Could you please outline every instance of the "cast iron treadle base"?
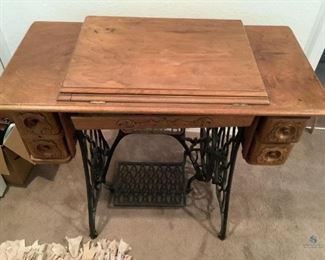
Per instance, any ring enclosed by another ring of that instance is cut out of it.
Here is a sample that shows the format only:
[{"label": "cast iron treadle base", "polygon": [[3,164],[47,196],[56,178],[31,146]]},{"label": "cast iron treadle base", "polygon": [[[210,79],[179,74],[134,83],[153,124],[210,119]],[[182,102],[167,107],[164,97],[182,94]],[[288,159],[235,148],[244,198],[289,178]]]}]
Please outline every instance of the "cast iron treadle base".
[{"label": "cast iron treadle base", "polygon": [[[116,192],[113,200],[115,205],[120,206],[158,206],[177,207],[186,205],[185,191],[191,191],[191,183],[195,180],[214,184],[216,189],[216,193],[219,204],[221,219],[220,231],[218,235],[221,240],[225,239],[227,226],[231,186],[239,146],[243,138],[244,128],[232,127],[218,127],[216,128],[201,128],[199,137],[191,138],[185,136],[185,129],[167,131],[155,130],[152,134],[164,134],[174,138],[184,147],[184,161],[180,163],[131,163],[125,162],[120,164],[119,172],[115,186]],[[102,184],[106,184],[106,177],[113,154],[119,142],[126,136],[137,131],[124,131],[120,130],[112,145],[109,146],[100,130],[78,130],[76,132],[80,146],[82,155],[87,192],[90,237],[94,239],[97,235],[95,225],[95,217],[97,204]],[[187,189],[185,189],[185,181],[184,164],[189,157],[195,171],[193,176],[187,182]]]},{"label": "cast iron treadle base", "polygon": [[186,180],[184,170],[184,163],[170,163],[126,162],[120,162],[116,181],[114,184],[114,193],[113,202],[114,206],[118,206],[157,207],[182,207],[186,205]]}]

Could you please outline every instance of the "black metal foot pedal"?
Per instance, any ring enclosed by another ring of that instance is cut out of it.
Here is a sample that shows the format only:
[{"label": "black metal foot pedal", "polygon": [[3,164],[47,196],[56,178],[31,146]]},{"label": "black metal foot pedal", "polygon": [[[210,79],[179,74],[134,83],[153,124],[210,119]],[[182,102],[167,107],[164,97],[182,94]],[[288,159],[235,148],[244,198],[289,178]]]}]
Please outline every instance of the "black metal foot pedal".
[{"label": "black metal foot pedal", "polygon": [[186,181],[183,162],[179,163],[169,163],[125,162],[120,162],[118,170],[117,180],[114,184],[113,202],[114,206],[125,206],[148,207],[182,207],[186,205]]}]

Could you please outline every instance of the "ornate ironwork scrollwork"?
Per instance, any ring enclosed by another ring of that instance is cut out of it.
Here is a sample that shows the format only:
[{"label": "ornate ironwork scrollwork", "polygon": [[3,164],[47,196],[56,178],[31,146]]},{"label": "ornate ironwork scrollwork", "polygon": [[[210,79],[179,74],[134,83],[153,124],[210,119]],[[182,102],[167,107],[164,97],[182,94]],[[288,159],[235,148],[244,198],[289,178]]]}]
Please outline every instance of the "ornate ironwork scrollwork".
[{"label": "ornate ironwork scrollwork", "polygon": [[[187,186],[187,191],[190,192],[191,188],[191,184],[193,180],[210,182],[216,186],[216,193],[219,204],[221,219],[221,227],[219,235],[219,239],[224,239],[226,234],[230,194],[232,180],[237,153],[242,137],[243,129],[236,127],[222,127],[218,128],[201,128],[199,137],[193,138],[186,137],[185,129],[180,129],[176,131],[149,131],[155,134],[163,134],[174,137],[183,146],[185,158],[189,158],[194,168],[195,173],[189,180]],[[90,237],[94,239],[97,235],[95,227],[95,216],[97,204],[101,188],[101,184],[105,183],[107,171],[113,154],[115,149],[122,138],[127,135],[133,133],[133,131],[125,131],[120,130],[116,138],[111,147],[109,146],[100,130],[86,130],[82,131],[77,131],[77,135],[81,150],[82,155],[87,188],[88,208],[89,217]]]},{"label": "ornate ironwork scrollwork", "polygon": [[93,238],[97,237],[97,234],[95,226],[95,218],[97,205],[100,194],[102,184],[106,183],[106,177],[108,169],[113,153],[119,142],[124,136],[123,132],[120,131],[111,147],[107,143],[101,131],[101,130],[80,130],[76,132],[79,143],[81,151],[83,163],[86,184],[87,190],[88,210],[88,214],[90,233],[90,237]]},{"label": "ornate ironwork scrollwork", "polygon": [[88,209],[88,214],[90,233],[90,237],[93,238],[97,237],[97,233],[95,227],[95,217],[97,205],[101,189],[102,179],[105,174],[105,170],[107,167],[110,148],[103,135],[100,130],[86,130],[82,131],[77,131],[77,136],[79,143],[82,155],[84,170],[86,185],[87,189]]},{"label": "ornate ironwork scrollwork", "polygon": [[216,187],[216,195],[218,200],[221,217],[221,226],[219,234],[219,238],[223,240],[225,238],[226,234],[230,194],[232,180],[237,154],[238,150],[243,134],[243,129],[236,127],[222,127],[218,128],[200,128],[200,138],[186,138],[185,135],[180,137],[175,137],[182,145],[185,150],[185,155],[189,157],[195,171],[195,173],[189,180],[187,186],[187,191],[191,192],[191,183],[195,180],[207,182],[212,182]]}]

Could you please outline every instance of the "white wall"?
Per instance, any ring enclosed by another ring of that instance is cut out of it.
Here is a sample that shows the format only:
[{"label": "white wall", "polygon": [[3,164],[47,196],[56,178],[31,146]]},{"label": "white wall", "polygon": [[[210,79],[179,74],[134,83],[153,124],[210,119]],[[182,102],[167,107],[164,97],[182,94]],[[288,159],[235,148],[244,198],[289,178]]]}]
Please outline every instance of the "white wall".
[{"label": "white wall", "polygon": [[1,75],[2,74],[4,70],[2,66],[1,59],[0,62],[0,77]]},{"label": "white wall", "polygon": [[271,25],[287,25],[292,28],[307,56],[314,67],[316,66],[321,54],[321,49],[325,49],[325,44],[322,43],[322,39],[325,39],[324,30],[323,35],[319,35],[325,20],[325,7],[324,0],[238,0],[234,1],[204,0],[77,0],[0,0],[0,28],[6,43],[0,48],[7,50],[7,55],[11,56],[14,52],[26,31],[33,21],[39,20],[68,21],[83,21],[84,17],[88,15],[142,16],[161,17],[215,18],[234,19],[241,19],[246,24]]}]

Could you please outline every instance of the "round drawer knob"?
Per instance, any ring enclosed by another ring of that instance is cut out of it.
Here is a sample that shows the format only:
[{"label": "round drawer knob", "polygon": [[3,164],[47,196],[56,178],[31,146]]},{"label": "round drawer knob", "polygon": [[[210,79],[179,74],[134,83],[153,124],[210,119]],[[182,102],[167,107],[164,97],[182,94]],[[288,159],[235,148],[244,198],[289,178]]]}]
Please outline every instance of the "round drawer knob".
[{"label": "round drawer knob", "polygon": [[281,153],[280,151],[271,151],[267,152],[266,156],[267,160],[271,161],[275,161],[280,159],[282,154]]},{"label": "round drawer knob", "polygon": [[46,144],[38,144],[37,147],[37,149],[39,152],[46,153],[50,151],[51,151],[51,146]]},{"label": "round drawer knob", "polygon": [[25,119],[24,120],[24,125],[28,128],[32,128],[36,127],[36,126],[39,122],[40,121],[36,118],[29,117]]},{"label": "round drawer knob", "polygon": [[294,137],[296,133],[296,128],[293,126],[283,126],[278,129],[277,134],[278,138],[282,140],[286,140]]}]

